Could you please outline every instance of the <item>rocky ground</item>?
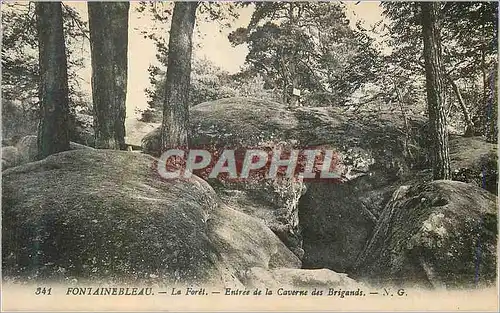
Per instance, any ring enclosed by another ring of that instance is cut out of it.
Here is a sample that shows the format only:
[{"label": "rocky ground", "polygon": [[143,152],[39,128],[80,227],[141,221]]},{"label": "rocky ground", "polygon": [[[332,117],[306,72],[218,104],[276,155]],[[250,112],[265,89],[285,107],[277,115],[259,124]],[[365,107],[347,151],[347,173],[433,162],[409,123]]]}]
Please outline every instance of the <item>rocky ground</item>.
[{"label": "rocky ground", "polygon": [[421,117],[411,117],[411,140],[407,142],[402,120],[398,114],[391,112],[350,111],[337,108],[299,108],[290,110],[277,103],[245,98],[231,98],[200,104],[191,109],[191,146],[244,147],[288,147],[327,146],[338,152],[342,159],[343,183],[278,180],[232,182],[194,178],[171,181],[160,180],[154,168],[154,156],[159,156],[158,131],[146,132],[158,126],[135,122],[127,128],[128,144],[137,145],[142,137],[143,153],[83,149],[75,144],[72,150],[33,163],[33,138],[23,139],[15,146],[2,147],[3,168],[13,167],[2,172],[3,242],[3,274],[8,279],[50,279],[64,280],[78,278],[201,282],[215,284],[246,286],[282,284],[293,286],[354,285],[361,283],[417,284],[422,286],[455,288],[475,284],[490,284],[496,282],[497,198],[497,168],[496,145],[487,143],[478,138],[450,137],[450,148],[454,182],[432,181],[425,149],[427,142],[425,122]]}]

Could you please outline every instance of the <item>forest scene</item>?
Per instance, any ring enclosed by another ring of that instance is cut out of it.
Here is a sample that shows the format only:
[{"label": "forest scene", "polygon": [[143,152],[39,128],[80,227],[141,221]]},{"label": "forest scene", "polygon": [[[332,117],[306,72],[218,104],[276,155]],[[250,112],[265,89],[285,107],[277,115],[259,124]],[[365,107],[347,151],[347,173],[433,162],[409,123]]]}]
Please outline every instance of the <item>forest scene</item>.
[{"label": "forest scene", "polygon": [[[356,288],[361,285],[459,289],[497,286],[498,116],[498,2],[370,2],[360,1],[294,2],[54,2],[2,1],[2,281],[15,283],[49,281],[75,285],[89,281],[135,284],[205,284],[235,288]],[[201,149],[301,149],[324,146],[335,151],[342,177],[334,181],[273,178],[237,180],[192,175],[188,178],[162,179],[156,167],[168,149]]]}]

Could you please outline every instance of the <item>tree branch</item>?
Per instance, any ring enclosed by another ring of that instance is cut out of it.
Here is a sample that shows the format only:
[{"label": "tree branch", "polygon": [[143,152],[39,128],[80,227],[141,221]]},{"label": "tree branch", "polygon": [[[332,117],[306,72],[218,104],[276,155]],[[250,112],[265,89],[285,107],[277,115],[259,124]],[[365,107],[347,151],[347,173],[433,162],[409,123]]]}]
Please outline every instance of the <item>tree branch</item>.
[{"label": "tree branch", "polygon": [[79,18],[73,14],[73,13],[72,9],[68,6],[64,4],[62,4],[62,6],[71,18],[77,25],[80,30],[82,31],[82,35],[90,41],[90,38],[87,31],[82,24]]}]

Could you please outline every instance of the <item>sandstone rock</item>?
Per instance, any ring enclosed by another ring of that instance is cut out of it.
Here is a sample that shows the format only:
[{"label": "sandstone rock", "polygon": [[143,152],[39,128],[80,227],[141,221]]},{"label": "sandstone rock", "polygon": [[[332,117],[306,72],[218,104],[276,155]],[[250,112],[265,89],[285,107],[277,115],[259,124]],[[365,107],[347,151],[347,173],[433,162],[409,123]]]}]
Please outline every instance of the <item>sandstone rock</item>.
[{"label": "sandstone rock", "polygon": [[300,268],[301,264],[300,260],[289,250],[284,245],[268,227],[263,222],[263,221],[233,209],[227,205],[221,204],[208,219],[208,235],[213,245],[217,248],[224,263],[230,265],[234,270],[238,279],[241,272],[246,271],[249,267],[258,266],[268,269],[279,268],[283,267],[290,268]]},{"label": "sandstone rock", "polygon": [[[391,113],[367,114],[362,118],[357,114],[337,108],[299,108],[289,111],[284,104],[252,98],[228,98],[196,105],[190,109],[191,135],[190,147],[215,146],[233,148],[248,147],[273,148],[278,147],[303,149],[308,147],[325,146],[339,153],[342,160],[341,165],[345,181],[353,181],[368,176],[376,170],[379,177],[400,177],[408,167],[404,159],[401,131],[403,124]],[[234,207],[248,214],[262,219],[299,258],[304,255],[299,217],[299,200],[308,188],[301,182],[286,180],[266,180],[257,182],[230,183],[219,181],[209,181],[225,202],[235,203]],[[366,240],[373,226],[370,220],[366,221],[366,213],[359,209],[351,210],[352,221],[340,220],[344,222],[364,221],[355,227],[351,224],[331,224],[327,231],[334,229],[338,236],[345,238],[349,237],[349,229],[358,227],[359,235],[354,241],[344,240],[342,250],[348,251],[355,256]],[[143,138],[143,151],[155,155],[159,155],[159,130],[157,129]],[[322,213],[313,215],[315,218],[324,219],[323,209],[338,215],[343,212],[333,212],[334,208],[328,206],[330,199],[323,199],[315,195],[309,203],[309,207],[316,207]],[[335,252],[335,246],[320,246]],[[349,263],[353,256],[349,257],[339,263]],[[336,199],[339,204],[337,208],[342,207],[343,199]],[[326,266],[336,263],[332,261],[318,266]],[[325,233],[325,237],[331,237],[332,233]],[[327,187],[324,192],[332,194]],[[334,270],[344,270],[343,266]],[[313,182],[310,189],[315,190]]]},{"label": "sandstone rock", "polygon": [[126,118],[125,123],[126,136],[125,139],[126,144],[137,146],[142,146],[142,139],[150,133],[160,127],[162,123],[147,123],[137,120],[137,118]]},{"label": "sandstone rock", "polygon": [[20,139],[16,145],[17,150],[18,149],[20,156],[21,160],[21,164],[36,161],[37,151],[37,136],[35,135],[29,135]]},{"label": "sandstone rock", "polygon": [[[33,135],[29,135],[20,139],[15,146],[18,151],[19,159],[18,165],[27,163],[32,162],[37,160],[36,155],[37,157],[37,136]],[[70,150],[83,149],[94,149],[91,147],[87,146],[73,142],[70,142]]]},{"label": "sandstone rock", "polygon": [[[191,147],[215,146],[228,147],[303,147],[327,146],[339,153],[344,177],[343,183],[272,181],[232,183],[215,180],[208,180],[223,201],[239,211],[261,219],[303,262],[303,266],[309,268],[328,268],[338,271],[352,273],[354,263],[373,234],[374,228],[392,194],[401,186],[432,181],[432,175],[428,155],[429,140],[426,119],[420,116],[410,116],[410,127],[414,141],[405,149],[404,123],[399,114],[389,111],[372,112],[360,110],[355,112],[333,107],[314,108],[304,107],[289,110],[279,103],[249,98],[229,98],[200,104],[191,108]],[[496,158],[496,147],[477,138],[450,136],[450,153],[454,179],[483,187],[496,194],[498,172]],[[143,148],[146,153],[159,154],[159,133],[156,129],[143,138]]]},{"label": "sandstone rock", "polygon": [[255,267],[246,271],[242,278],[246,286],[263,289],[267,288],[272,289],[283,288],[283,290],[296,290],[300,288],[304,290],[309,290],[308,296],[314,288],[322,289],[335,288],[341,287],[354,289],[363,286],[347,276],[347,274],[337,273],[327,269],[296,269],[282,268],[271,270]]},{"label": "sandstone rock", "polygon": [[498,192],[498,157],[496,144],[488,143],[480,137],[470,137],[452,136],[449,141],[451,166],[453,171],[453,179],[472,184],[485,189],[495,194]]},{"label": "sandstone rock", "polygon": [[[249,98],[228,98],[195,105],[190,109],[191,137],[190,147],[221,145],[227,147],[263,147],[271,145],[282,144],[300,148],[327,145],[342,155],[347,163],[360,170],[366,170],[375,163],[386,171],[401,172],[406,165],[403,156],[403,144],[402,131],[403,123],[399,117],[390,111],[384,111],[372,113],[355,113],[332,107],[303,107],[289,111],[284,104],[264,100]],[[142,138],[143,152],[154,155],[159,155],[159,130],[157,129]]]},{"label": "sandstone rock", "polygon": [[20,157],[19,152],[17,148],[13,146],[4,146],[6,147],[2,147],[2,152],[1,150],[2,156],[2,170],[7,169],[7,168],[17,166],[20,162]]},{"label": "sandstone rock", "polygon": [[356,263],[356,277],[365,279],[372,284],[394,283],[404,285],[420,285],[426,287],[445,287],[452,288],[473,286],[477,283],[481,285],[490,285],[496,283],[497,213],[497,197],[480,188],[456,181],[434,181],[427,183],[400,187],[385,208],[375,229],[373,237],[367,244],[362,254]]},{"label": "sandstone rock", "polygon": [[298,202],[304,191],[305,186],[303,183],[290,180],[276,182],[272,180],[267,180],[262,182],[234,183],[225,183],[221,186],[217,183],[211,182],[222,201],[229,204],[234,208],[251,216],[258,218],[277,235],[293,253],[301,259],[304,254],[302,247],[302,239],[299,228]]},{"label": "sandstone rock", "polygon": [[203,180],[195,176],[190,179],[164,181],[158,176],[154,165],[155,159],[148,155],[109,150],[81,149],[52,155],[43,160],[22,165],[3,172],[2,189],[2,249],[3,279],[15,280],[63,281],[70,280],[102,280],[114,282],[181,283],[203,283],[211,285],[241,285],[238,277],[242,271],[255,266],[264,268],[287,267],[300,267],[300,262],[262,222],[221,204],[214,190]]},{"label": "sandstone rock", "polygon": [[70,142],[70,148],[71,150],[88,149],[94,149],[94,148],[81,144],[73,142]]}]

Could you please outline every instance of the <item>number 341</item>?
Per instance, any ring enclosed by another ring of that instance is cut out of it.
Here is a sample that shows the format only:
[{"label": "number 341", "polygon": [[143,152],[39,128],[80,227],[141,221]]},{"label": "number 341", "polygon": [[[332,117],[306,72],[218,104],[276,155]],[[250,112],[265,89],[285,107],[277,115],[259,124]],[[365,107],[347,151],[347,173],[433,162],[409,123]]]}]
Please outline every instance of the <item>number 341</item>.
[{"label": "number 341", "polygon": [[51,289],[53,288],[39,287],[38,287],[35,292],[35,295],[51,295]]}]

